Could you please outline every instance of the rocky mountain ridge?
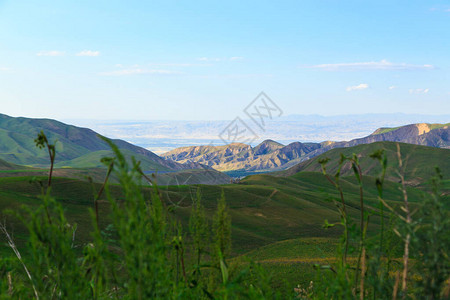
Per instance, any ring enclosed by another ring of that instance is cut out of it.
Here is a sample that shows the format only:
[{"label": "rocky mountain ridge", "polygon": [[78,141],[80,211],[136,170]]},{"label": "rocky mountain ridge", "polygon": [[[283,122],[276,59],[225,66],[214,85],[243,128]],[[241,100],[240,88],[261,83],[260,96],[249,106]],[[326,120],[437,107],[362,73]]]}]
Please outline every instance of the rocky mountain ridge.
[{"label": "rocky mountain ridge", "polygon": [[359,145],[385,141],[398,142],[442,148],[450,148],[450,123],[444,124],[435,124],[417,123],[394,128],[380,128],[368,136],[348,141],[343,141],[337,142],[331,141],[327,141],[320,143],[307,143],[295,142],[287,145],[283,145],[272,140],[266,140],[254,147],[245,144],[237,143],[221,146],[195,146],[178,148],[161,155],[165,159],[182,163],[197,162],[208,166],[220,171],[245,170],[248,171],[266,171],[283,170],[335,148],[344,148]]}]

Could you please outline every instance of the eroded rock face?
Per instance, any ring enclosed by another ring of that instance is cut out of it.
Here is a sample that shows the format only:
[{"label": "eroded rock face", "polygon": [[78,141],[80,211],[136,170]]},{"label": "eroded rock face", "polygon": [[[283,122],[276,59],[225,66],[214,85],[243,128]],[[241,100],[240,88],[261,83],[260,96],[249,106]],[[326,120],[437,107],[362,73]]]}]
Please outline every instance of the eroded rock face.
[{"label": "eroded rock face", "polygon": [[383,141],[388,141],[408,143],[443,148],[450,148],[450,142],[449,137],[450,129],[449,124],[431,124],[421,123],[408,125],[396,128],[381,128],[377,130],[369,136],[349,141],[339,142],[327,141],[320,143],[307,143],[295,142],[285,146],[272,140],[267,140],[253,148],[249,145],[238,143],[222,146],[201,146],[183,147],[175,149],[162,155],[163,158],[181,163],[190,163],[195,162],[200,163],[221,171],[238,170],[244,169],[248,171],[281,169],[285,169],[295,164],[321,154],[334,148],[350,147],[362,144],[366,144]]},{"label": "eroded rock face", "polygon": [[249,145],[239,143],[235,143],[224,146],[198,146],[178,148],[162,155],[164,158],[182,163],[191,162],[197,162],[205,164],[217,170],[223,171],[244,169],[249,170],[262,170],[280,167],[290,160],[299,158],[305,154],[310,152],[315,149],[320,148],[320,144],[314,143],[308,143],[304,144],[299,142],[292,143],[286,146],[271,140],[267,140],[253,148]]}]

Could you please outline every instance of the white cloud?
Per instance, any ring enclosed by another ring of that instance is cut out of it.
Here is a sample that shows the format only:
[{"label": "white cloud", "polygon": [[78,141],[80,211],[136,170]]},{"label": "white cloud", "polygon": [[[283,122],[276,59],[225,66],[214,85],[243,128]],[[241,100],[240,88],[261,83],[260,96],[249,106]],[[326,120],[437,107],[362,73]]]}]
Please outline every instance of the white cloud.
[{"label": "white cloud", "polygon": [[431,70],[436,68],[432,65],[426,64],[422,65],[418,65],[402,63],[393,63],[386,60],[382,60],[378,62],[368,62],[346,63],[329,64],[325,64],[313,65],[306,68],[311,68],[324,70],[329,71],[351,71],[374,70],[391,70],[395,71],[404,70]]},{"label": "white cloud", "polygon": [[425,94],[429,92],[429,88],[424,89],[420,88],[418,89],[410,89],[409,92],[411,94]]},{"label": "white cloud", "polygon": [[100,54],[100,52],[98,51],[86,50],[84,50],[76,54],[76,56],[87,56],[92,57],[99,56]]},{"label": "white cloud", "polygon": [[38,56],[64,56],[65,54],[65,52],[61,51],[51,50],[53,51],[41,51],[35,54]]},{"label": "white cloud", "polygon": [[245,58],[241,57],[232,57],[231,56],[230,61],[235,61],[242,60]]},{"label": "white cloud", "polygon": [[450,8],[447,7],[449,6],[440,6],[438,7],[434,7],[430,8],[430,11],[435,11],[439,12],[443,11],[444,12],[450,12]]},{"label": "white cloud", "polygon": [[391,86],[387,88],[390,90],[392,90],[397,88],[397,86]]},{"label": "white cloud", "polygon": [[350,86],[346,88],[346,91],[349,92],[357,90],[363,90],[369,88],[369,85],[364,83],[354,86]]},{"label": "white cloud", "polygon": [[119,76],[134,75],[145,74],[166,75],[177,75],[184,74],[181,72],[168,70],[154,69],[150,69],[134,68],[132,69],[126,69],[108,72],[99,73],[101,74],[99,75],[110,76]]},{"label": "white cloud", "polygon": [[4,67],[0,67],[0,71],[9,71],[10,69],[11,68]]}]

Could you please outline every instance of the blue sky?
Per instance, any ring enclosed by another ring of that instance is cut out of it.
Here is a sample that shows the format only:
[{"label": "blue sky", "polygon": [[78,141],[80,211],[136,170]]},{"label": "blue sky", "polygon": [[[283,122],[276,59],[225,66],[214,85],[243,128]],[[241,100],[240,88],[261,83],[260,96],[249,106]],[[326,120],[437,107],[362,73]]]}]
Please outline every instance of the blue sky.
[{"label": "blue sky", "polygon": [[9,115],[63,119],[209,120],[234,119],[260,91],[265,91],[286,114],[318,114],[327,115],[390,112],[433,114],[447,114],[450,110],[450,4],[446,1],[113,1],[54,1],[0,0],[0,96],[1,112]]}]

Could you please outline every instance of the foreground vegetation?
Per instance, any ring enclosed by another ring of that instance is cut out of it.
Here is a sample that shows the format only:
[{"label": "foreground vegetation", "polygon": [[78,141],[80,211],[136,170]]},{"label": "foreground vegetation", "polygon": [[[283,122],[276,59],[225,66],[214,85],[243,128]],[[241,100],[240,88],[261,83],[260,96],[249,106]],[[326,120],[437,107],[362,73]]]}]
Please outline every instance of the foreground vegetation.
[{"label": "foreground vegetation", "polygon": [[[301,173],[285,178],[276,178],[266,175],[252,176],[239,185],[196,188],[181,186],[160,190],[155,184],[151,189],[142,187],[141,182],[155,182],[142,172],[140,164],[134,160],[130,165],[114,144],[110,143],[115,157],[101,159],[109,171],[104,185],[92,185],[95,192],[89,192],[88,183],[71,182],[84,187],[72,190],[57,185],[68,181],[49,176],[47,181],[35,179],[40,185],[41,195],[38,207],[26,194],[37,192],[36,185],[25,185],[27,180],[4,178],[2,192],[11,200],[16,197],[35,206],[19,208],[14,206],[12,212],[25,226],[19,237],[26,242],[26,248],[18,245],[5,224],[2,229],[13,255],[3,255],[0,264],[2,298],[75,299],[92,299],[115,298],[144,299],[152,298],[171,299],[297,298],[310,299],[361,299],[416,298],[439,299],[448,297],[450,269],[450,222],[443,201],[449,196],[440,192],[441,176],[438,170],[431,182],[430,193],[407,187],[404,176],[405,172],[400,147],[397,152],[399,182],[386,181],[387,159],[383,151],[372,152],[372,160],[380,165],[378,176],[363,176],[358,156],[343,156],[332,166],[333,174],[328,174],[326,158],[320,161],[323,173]],[[85,200],[90,209],[91,225],[75,223],[66,216],[86,215],[86,210],[80,210],[80,203],[69,203],[75,196]],[[39,146],[47,149],[53,163],[56,153],[55,146],[41,133],[36,141]],[[306,237],[274,243],[233,258],[236,254],[265,244],[295,236],[293,232],[303,230]],[[110,174],[114,174],[121,186],[106,184]],[[349,168],[353,174],[341,178],[341,171]],[[14,194],[8,187],[22,186],[21,191]],[[186,206],[187,194],[192,195],[193,202]],[[325,221],[325,230],[315,226]],[[400,196],[403,202],[391,200]],[[328,201],[317,202],[319,196]],[[253,222],[246,220],[251,214]],[[51,195],[59,195],[58,201]]]}]

